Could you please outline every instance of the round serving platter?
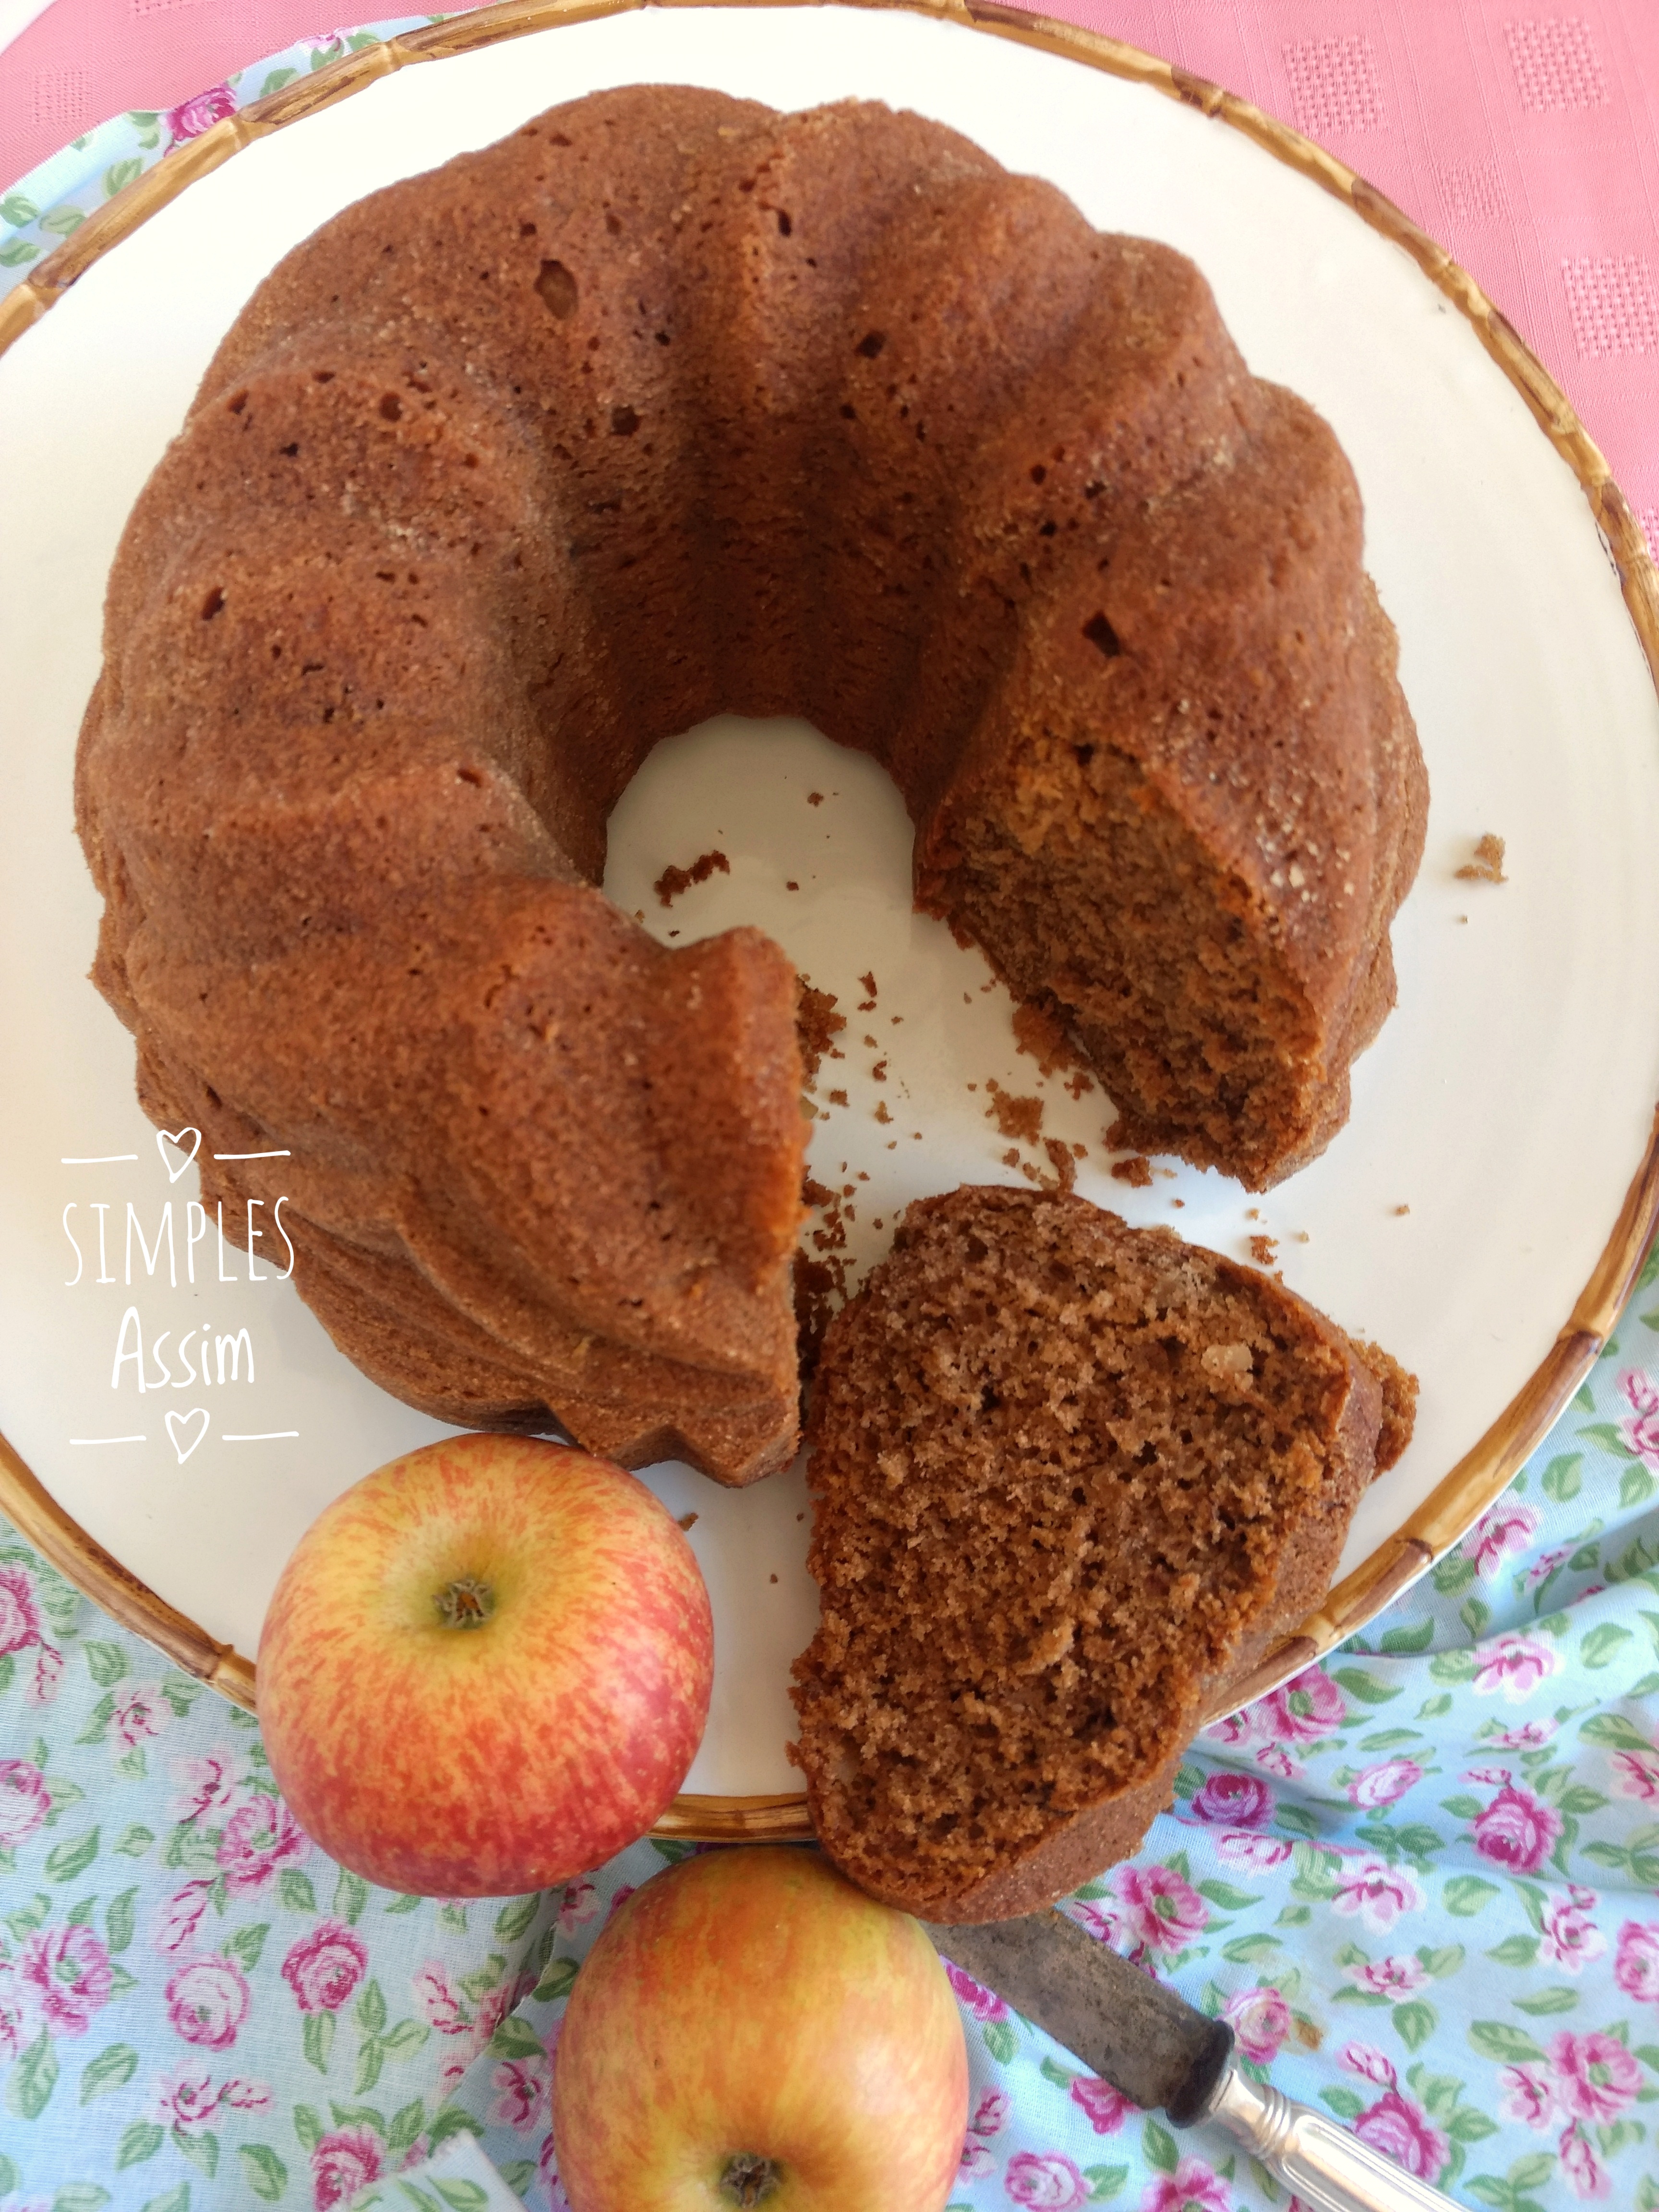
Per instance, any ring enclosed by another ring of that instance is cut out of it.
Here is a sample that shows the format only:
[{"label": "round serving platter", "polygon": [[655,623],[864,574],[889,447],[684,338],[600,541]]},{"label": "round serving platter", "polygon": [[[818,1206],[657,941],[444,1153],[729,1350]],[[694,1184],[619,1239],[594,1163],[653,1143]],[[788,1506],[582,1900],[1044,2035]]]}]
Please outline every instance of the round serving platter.
[{"label": "round serving platter", "polygon": [[[665,940],[683,944],[741,921],[767,928],[847,1018],[812,1096],[812,1175],[843,1202],[808,1225],[857,1273],[884,1249],[908,1199],[961,1182],[1051,1179],[1062,1146],[1088,1198],[1282,1272],[1291,1286],[1416,1370],[1423,1389],[1413,1445],[1361,1504],[1331,1597],[1262,1663],[1255,1694],[1359,1628],[1474,1522],[1563,1408],[1605,1340],[1659,1219],[1659,592],[1642,535],[1565,398],[1463,270],[1340,162],[1244,103],[1115,41],[1009,9],[653,8],[507,3],[353,54],[221,122],[117,196],[0,305],[0,397],[9,441],[0,546],[0,635],[11,728],[0,898],[0,1012],[13,1076],[0,1107],[0,1506],[64,1573],[179,1665],[251,1706],[258,1626],[280,1564],[321,1506],[372,1467],[441,1431],[368,1385],[336,1352],[285,1281],[282,1157],[268,1160],[267,1231],[252,1256],[223,1244],[198,1202],[191,1131],[158,1137],[132,1101],[131,1040],[85,981],[99,908],[70,828],[73,741],[97,664],[102,582],[127,512],[225,327],[279,254],[345,204],[592,88],[640,81],[700,82],[789,108],[852,95],[920,109],[1069,192],[1097,226],[1162,237],[1198,260],[1251,368],[1301,391],[1338,429],[1367,501],[1367,562],[1395,622],[1434,792],[1425,863],[1394,930],[1401,1003],[1355,1074],[1353,1116],[1322,1158],[1266,1197],[1167,1161],[1141,1186],[1111,1176],[1106,1102],[1017,1052],[1008,1001],[978,957],[908,908],[908,823],[881,771],[799,726],[720,722],[659,747],[613,817],[606,890]],[[802,1470],[734,1493],[672,1464],[645,1476],[690,1528],[715,1607],[718,1678],[708,1736],[664,1832],[714,1838],[805,1832],[788,1765],[787,1665],[814,1626]],[[727,864],[665,905],[659,878],[715,851]],[[1486,834],[1505,840],[1504,884],[1458,875]]]}]

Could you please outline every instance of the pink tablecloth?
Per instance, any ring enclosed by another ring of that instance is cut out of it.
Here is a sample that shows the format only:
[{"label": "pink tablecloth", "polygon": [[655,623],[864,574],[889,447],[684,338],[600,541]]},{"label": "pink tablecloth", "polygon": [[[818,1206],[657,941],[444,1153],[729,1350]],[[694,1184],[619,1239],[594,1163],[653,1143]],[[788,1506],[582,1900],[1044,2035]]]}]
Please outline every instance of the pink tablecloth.
[{"label": "pink tablecloth", "polygon": [[[1243,95],[1310,133],[1399,203],[1474,273],[1562,383],[1610,460],[1626,495],[1659,544],[1659,0],[1050,0],[1047,11],[1137,43]],[[307,33],[328,34],[318,0],[57,0],[0,55],[0,182],[15,179],[70,138],[125,107],[165,110]]]}]

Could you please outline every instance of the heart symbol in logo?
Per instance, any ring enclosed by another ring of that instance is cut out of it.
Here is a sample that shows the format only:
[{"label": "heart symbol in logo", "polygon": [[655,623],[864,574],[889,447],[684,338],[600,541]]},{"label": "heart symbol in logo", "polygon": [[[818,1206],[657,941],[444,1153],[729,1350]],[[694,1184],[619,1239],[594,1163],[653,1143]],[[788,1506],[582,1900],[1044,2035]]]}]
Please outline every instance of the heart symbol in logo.
[{"label": "heart symbol in logo", "polygon": [[[197,1158],[201,1141],[200,1129],[191,1127],[175,1132],[158,1130],[156,1136],[158,1152],[167,1170],[170,1182],[175,1182]],[[183,1152],[187,1139],[189,1149],[182,1161],[176,1167],[161,1149],[164,1143]]]},{"label": "heart symbol in logo", "polygon": [[165,1417],[167,1429],[176,1452],[179,1463],[183,1464],[206,1435],[210,1423],[210,1416],[207,1408],[198,1407],[185,1413],[169,1410]]}]

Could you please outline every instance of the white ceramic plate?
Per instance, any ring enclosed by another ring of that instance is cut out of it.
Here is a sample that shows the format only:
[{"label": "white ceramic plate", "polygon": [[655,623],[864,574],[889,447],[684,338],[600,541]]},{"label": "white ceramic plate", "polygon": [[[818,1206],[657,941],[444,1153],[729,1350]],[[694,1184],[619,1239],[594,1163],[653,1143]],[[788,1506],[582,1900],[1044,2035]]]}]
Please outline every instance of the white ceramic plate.
[{"label": "white ceramic plate", "polygon": [[[744,920],[768,928],[849,1017],[845,1060],[824,1065],[811,1164],[821,1180],[857,1188],[850,1250],[867,1262],[908,1197],[969,1181],[1018,1179],[985,1109],[988,1080],[1044,1101],[1044,1133],[1087,1146],[1079,1188],[1138,1222],[1165,1222],[1234,1257],[1267,1232],[1289,1285],[1414,1368],[1423,1385],[1415,1442],[1357,1514],[1344,1569],[1370,1556],[1479,1440],[1547,1356],[1606,1245],[1650,1134],[1659,1059],[1659,702],[1582,490],[1476,335],[1406,253],[1259,145],[1150,90],[1051,55],[904,14],[743,9],[625,15],[408,70],[256,145],[181,195],[103,260],[0,362],[0,624],[6,813],[0,828],[0,1026],[9,1067],[0,1106],[0,1429],[65,1510],[125,1566],[213,1635],[251,1653],[280,1562],[319,1507],[366,1470],[438,1431],[357,1376],[281,1279],[281,1239],[263,1244],[264,1281],[186,1210],[197,1181],[136,1109],[130,1040],[85,981],[99,908],[70,830],[70,764],[96,664],[102,584],[125,517],[225,327],[277,256],[342,204],[495,136],[548,104],[618,82],[693,81],[791,107],[854,94],[919,108],[1066,190],[1097,225],[1164,238],[1196,258],[1252,368],[1309,397],[1340,432],[1367,501],[1369,564],[1395,622],[1434,791],[1426,860],[1395,932],[1401,1004],[1356,1073],[1353,1117],[1322,1159],[1263,1200],[1184,1167],[1137,1191],[1109,1178],[1099,1091],[1075,1099],[1014,1052],[1008,1000],[941,927],[908,910],[908,823],[880,770],[797,727],[722,724],[660,748],[617,811],[607,889],[678,943]],[[788,1791],[787,1666],[814,1623],[799,1472],[737,1494],[672,1465],[648,1477],[692,1531],[715,1601],[719,1667],[714,1720],[688,1786],[714,1794]],[[660,871],[718,846],[731,866],[665,910],[649,891]],[[240,1375],[191,1384],[176,1354],[246,1329]],[[1507,841],[1506,884],[1460,882],[1454,872],[1484,831]],[[156,1243],[171,1200],[174,1253]]]}]

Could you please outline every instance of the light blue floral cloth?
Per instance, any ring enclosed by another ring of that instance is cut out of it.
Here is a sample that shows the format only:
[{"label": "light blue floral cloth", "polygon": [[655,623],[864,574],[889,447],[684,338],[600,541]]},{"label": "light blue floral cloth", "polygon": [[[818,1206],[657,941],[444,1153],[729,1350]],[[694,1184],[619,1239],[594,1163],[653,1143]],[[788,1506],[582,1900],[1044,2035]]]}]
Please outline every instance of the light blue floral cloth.
[{"label": "light blue floral cloth", "polygon": [[[1233,2025],[1245,2063],[1342,2119],[1466,2204],[1527,2212],[1595,2200],[1649,2212],[1659,2206],[1659,2148],[1648,2140],[1659,2063],[1659,1290],[1651,1265],[1620,1332],[1553,1437],[1472,1535],[1365,1636],[1200,1740],[1144,1851],[1081,1891],[1069,1909],[1084,1926]],[[0,1543],[0,2199],[2,2212],[181,2212],[262,2202],[325,2211],[374,2184],[384,2205],[410,2202],[421,2160],[459,2130],[472,2131],[511,2185],[535,2207],[562,2206],[548,2136],[550,2072],[563,2004],[586,1948],[621,1899],[688,1847],[647,1842],[557,1893],[489,1902],[418,1901],[374,1890],[324,1859],[276,1796],[254,1723],[123,1633],[17,1542]],[[1116,2202],[1131,2212],[1237,2212],[1285,2203],[1270,2177],[1203,2130],[1181,2136],[1133,2109],[966,1976],[955,1975],[972,2061],[972,2111],[953,2204],[978,2212]]]},{"label": "light blue floral cloth", "polygon": [[[1528,2212],[1597,2200],[1644,2212],[1659,2209],[1659,2146],[1648,2141],[1659,2075],[1659,1295],[1650,1267],[1620,1334],[1555,1434],[1473,1535],[1361,1639],[1200,1741],[1144,1852],[1081,1892],[1070,1909],[1084,1926],[1233,2025],[1245,2064],[1340,2118],[1465,2204]],[[269,2203],[321,2211],[351,2201],[480,2212],[479,2185],[431,2153],[467,2131],[532,2206],[562,2206],[548,2137],[550,2079],[563,2004],[586,1949],[617,1902],[685,1847],[645,1843],[558,1893],[481,1903],[418,1900],[374,1890],[324,1859],[276,1796],[255,1725],[101,1616],[0,1526],[0,2212],[187,2212]],[[1135,2212],[1260,2212],[1285,2193],[1219,2138],[1139,2114],[988,1993],[955,1974],[974,2070],[970,2118],[953,2205],[961,2212],[1115,2203]],[[301,43],[170,111],[120,116],[58,154],[0,199],[0,290],[173,144],[340,52],[433,17],[408,16]]]},{"label": "light blue floral cloth", "polygon": [[108,119],[63,149],[0,194],[0,297],[28,276],[31,266],[68,237],[96,209],[165,156],[172,148],[201,134],[221,118],[352,52],[445,17],[418,13],[384,19],[367,27],[325,32],[295,43],[167,111],[131,111]]}]

